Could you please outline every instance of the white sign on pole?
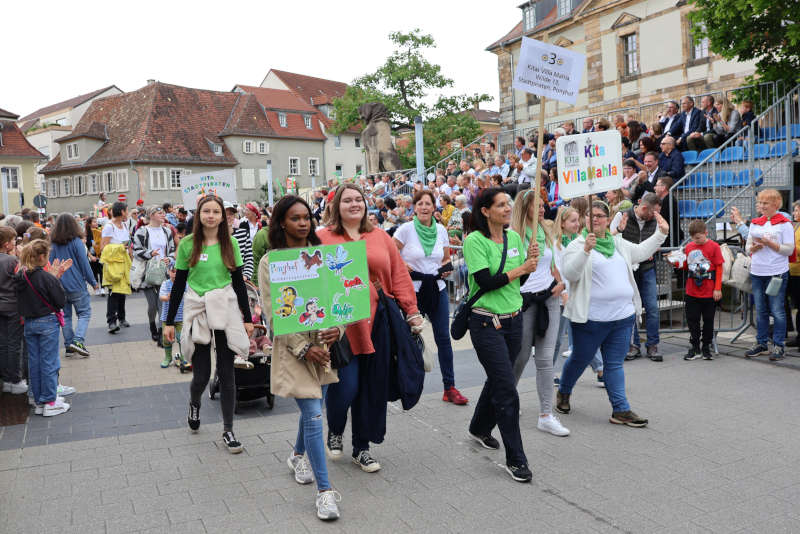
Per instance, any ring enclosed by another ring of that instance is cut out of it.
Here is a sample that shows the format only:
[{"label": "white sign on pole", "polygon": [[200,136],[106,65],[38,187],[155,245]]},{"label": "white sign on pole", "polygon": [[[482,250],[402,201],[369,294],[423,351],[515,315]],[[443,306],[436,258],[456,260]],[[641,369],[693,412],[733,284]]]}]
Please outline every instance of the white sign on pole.
[{"label": "white sign on pole", "polygon": [[622,159],[621,136],[618,130],[562,136],[556,140],[556,149],[559,196],[566,199],[604,192],[622,187]]},{"label": "white sign on pole", "polygon": [[182,197],[184,208],[188,210],[196,208],[197,202],[199,197],[207,195],[215,195],[225,200],[233,203],[237,203],[236,186],[236,178],[234,169],[228,169],[224,170],[202,173],[198,173],[181,176]]},{"label": "white sign on pole", "polygon": [[574,105],[579,91],[579,87],[586,61],[586,55],[560,47],[525,37],[523,36],[519,61],[512,85],[516,89],[564,102]]}]

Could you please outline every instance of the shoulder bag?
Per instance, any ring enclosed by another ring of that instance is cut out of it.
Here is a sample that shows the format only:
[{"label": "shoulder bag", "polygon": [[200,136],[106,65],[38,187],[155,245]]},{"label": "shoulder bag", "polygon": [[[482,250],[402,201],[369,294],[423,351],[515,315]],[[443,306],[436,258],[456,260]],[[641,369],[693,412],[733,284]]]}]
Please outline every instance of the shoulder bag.
[{"label": "shoulder bag", "polygon": [[[451,337],[456,340],[463,338],[467,331],[468,327],[468,321],[472,306],[488,291],[480,287],[477,292],[472,297],[468,299],[466,294],[456,308],[450,328]],[[507,254],[507,235],[505,231],[503,233],[503,249],[500,264],[495,276],[502,273],[505,265]]]},{"label": "shoulder bag", "polygon": [[37,291],[28,278],[26,270],[23,269],[23,275],[27,283],[32,290],[42,302],[49,309],[53,312],[57,319],[61,328],[65,326],[64,314],[63,310],[57,310],[41,296],[39,292]]}]

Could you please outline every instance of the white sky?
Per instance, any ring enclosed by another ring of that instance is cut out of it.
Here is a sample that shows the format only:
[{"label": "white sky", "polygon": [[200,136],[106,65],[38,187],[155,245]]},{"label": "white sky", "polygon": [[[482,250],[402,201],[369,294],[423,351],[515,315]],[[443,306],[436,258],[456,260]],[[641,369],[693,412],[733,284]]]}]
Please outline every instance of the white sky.
[{"label": "white sky", "polygon": [[498,81],[496,56],[484,48],[507,33],[521,17],[517,1],[492,2],[469,0],[446,2],[438,0],[368,1],[226,1],[142,0],[131,2],[75,0],[68,2],[32,2],[23,0],[2,2],[5,51],[1,71],[6,82],[0,85],[0,107],[23,116],[40,108],[114,83],[124,91],[139,89],[151,78],[168,83],[206,89],[230,90],[236,83],[258,85],[270,67],[345,82],[379,67],[393,49],[387,37],[391,31],[406,31],[418,27],[434,36],[438,48],[425,54],[428,60],[441,66],[444,75],[456,81],[452,93],[488,93],[494,99],[481,107],[498,110]]}]

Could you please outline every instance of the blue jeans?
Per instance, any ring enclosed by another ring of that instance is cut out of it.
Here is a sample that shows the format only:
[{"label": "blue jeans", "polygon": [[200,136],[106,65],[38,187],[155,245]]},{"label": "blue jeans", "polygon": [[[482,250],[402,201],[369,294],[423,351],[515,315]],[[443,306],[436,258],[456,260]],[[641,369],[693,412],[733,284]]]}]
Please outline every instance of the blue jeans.
[{"label": "blue jeans", "polygon": [[52,402],[56,400],[58,381],[58,373],[60,369],[59,346],[59,331],[60,327],[57,319],[53,313],[37,318],[25,318],[24,335],[28,350],[29,366],[29,378],[34,400],[39,404]]},{"label": "blue jeans", "polygon": [[769,296],[765,292],[773,276],[751,275],[753,294],[756,309],[757,343],[765,346],[769,339],[769,317],[772,316],[774,321],[772,336],[772,341],[774,345],[783,347],[786,335],[786,326],[785,299],[788,277],[788,271],[778,276],[782,278],[783,282],[776,296]]},{"label": "blue jeans", "polygon": [[[640,296],[645,315],[647,335],[646,347],[655,346],[659,344],[659,317],[657,287],[656,276],[656,268],[651,268],[643,272],[640,269],[634,272],[634,277]],[[640,341],[638,327],[634,320],[632,344],[636,346],[640,346]]]},{"label": "blue jeans", "polygon": [[[565,332],[568,334],[569,350],[573,351],[573,337],[572,330],[570,326],[570,321],[562,315],[560,320],[559,331],[553,357],[553,365],[555,366],[560,353],[561,341]],[[594,372],[598,373],[603,371],[603,363],[600,349],[598,349],[593,358],[589,363]]]},{"label": "blue jeans", "polygon": [[455,385],[454,377],[453,353],[449,330],[449,297],[446,285],[439,293],[434,310],[425,310],[424,312],[431,323],[434,335],[434,339],[438,350],[438,358],[443,381],[444,389],[446,390]]},{"label": "blue jeans", "polygon": [[614,412],[622,412],[630,409],[625,393],[625,382],[623,366],[623,362],[628,350],[628,345],[632,324],[635,319],[635,314],[627,318],[614,321],[602,322],[589,320],[585,323],[571,323],[574,336],[574,345],[571,357],[565,362],[560,382],[559,391],[564,394],[570,394],[576,382],[597,352],[598,348],[601,350],[604,367],[604,377],[606,390]]},{"label": "blue jeans", "polygon": [[0,314],[0,378],[5,382],[16,383],[23,379],[24,376],[23,329],[19,316],[15,311],[10,314]]},{"label": "blue jeans", "polygon": [[[329,432],[333,434],[343,435],[347,421],[347,414],[358,393],[359,383],[359,361],[360,355],[354,355],[348,365],[338,370],[339,382],[331,384],[326,399],[327,416]],[[358,419],[354,417],[352,427],[352,442],[354,455],[363,450],[369,450],[369,439],[363,438],[365,434],[359,426]]]},{"label": "blue jeans", "polygon": [[[63,310],[64,314],[65,325],[63,331],[64,342],[67,347],[74,342],[84,342],[91,316],[91,312],[90,297],[88,291],[84,289],[83,291],[71,292],[66,292],[66,302]],[[73,332],[72,319],[72,309],[74,306],[77,317],[77,327]]]},{"label": "blue jeans", "polygon": [[301,411],[298,433],[294,448],[294,452],[299,455],[307,453],[317,484],[318,491],[330,489],[324,446],[322,415],[322,407],[327,393],[328,385],[322,385],[322,399],[310,398],[294,398]]}]

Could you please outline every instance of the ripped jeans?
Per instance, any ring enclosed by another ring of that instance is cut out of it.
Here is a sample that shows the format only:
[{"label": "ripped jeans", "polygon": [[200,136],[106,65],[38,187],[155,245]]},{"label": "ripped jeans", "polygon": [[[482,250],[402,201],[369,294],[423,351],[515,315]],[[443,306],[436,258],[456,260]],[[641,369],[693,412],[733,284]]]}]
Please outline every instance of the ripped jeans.
[{"label": "ripped jeans", "polygon": [[327,393],[328,385],[322,385],[322,399],[308,398],[294,398],[301,411],[298,433],[294,448],[294,452],[301,455],[307,453],[317,485],[319,492],[331,488],[328,478],[323,430],[322,408]]}]

